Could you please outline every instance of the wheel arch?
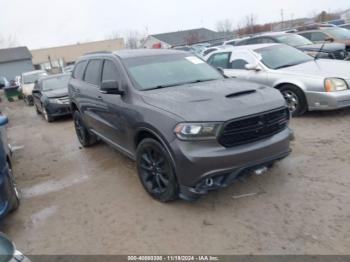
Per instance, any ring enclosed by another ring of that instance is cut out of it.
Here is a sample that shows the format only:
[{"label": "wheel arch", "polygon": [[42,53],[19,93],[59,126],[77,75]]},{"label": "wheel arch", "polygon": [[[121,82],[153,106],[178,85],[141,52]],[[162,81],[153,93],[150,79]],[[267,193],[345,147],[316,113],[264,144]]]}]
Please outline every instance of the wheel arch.
[{"label": "wheel arch", "polygon": [[136,151],[138,146],[141,141],[146,138],[152,138],[154,139],[163,145],[163,146],[168,153],[173,162],[174,166],[175,164],[175,160],[174,155],[166,139],[153,128],[148,126],[144,126],[144,127],[137,128],[139,129],[135,132],[134,141],[134,148],[136,153]]},{"label": "wheel arch", "polygon": [[80,111],[77,105],[73,100],[70,104],[71,111],[72,113],[75,111],[81,112]]},{"label": "wheel arch", "polygon": [[307,108],[308,108],[309,102],[306,95],[305,94],[305,90],[304,85],[300,83],[296,83],[292,81],[282,81],[284,82],[275,83],[274,88],[278,89],[279,90],[284,86],[289,85],[293,86],[299,89],[302,93],[305,99]]}]

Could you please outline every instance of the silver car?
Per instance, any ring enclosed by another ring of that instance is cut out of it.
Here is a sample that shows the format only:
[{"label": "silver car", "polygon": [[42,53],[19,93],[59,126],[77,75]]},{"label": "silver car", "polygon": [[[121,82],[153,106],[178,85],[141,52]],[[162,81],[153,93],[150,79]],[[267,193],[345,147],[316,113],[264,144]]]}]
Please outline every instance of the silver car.
[{"label": "silver car", "polygon": [[236,78],[274,87],[281,91],[288,104],[290,110],[294,116],[301,115],[309,110],[331,110],[350,106],[350,62],[346,61],[321,59],[316,59],[292,47],[281,44],[261,44],[257,45],[241,46],[214,52],[207,58],[207,62],[217,68],[221,68],[227,77]]}]

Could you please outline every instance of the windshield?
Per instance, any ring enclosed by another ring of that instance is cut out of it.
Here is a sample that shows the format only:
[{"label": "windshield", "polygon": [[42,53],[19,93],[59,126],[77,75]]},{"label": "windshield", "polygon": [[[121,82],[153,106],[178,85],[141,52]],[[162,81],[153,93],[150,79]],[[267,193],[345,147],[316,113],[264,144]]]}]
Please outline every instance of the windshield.
[{"label": "windshield", "polygon": [[145,90],[166,87],[179,85],[196,82],[215,80],[223,78],[221,74],[202,60],[195,56],[192,56],[188,54],[161,55],[145,57],[139,58],[141,57],[126,59],[124,62],[130,74],[137,84],[137,88],[141,90]]},{"label": "windshield", "polygon": [[278,42],[293,46],[295,47],[300,46],[313,44],[311,41],[304,37],[299,35],[289,34],[284,34],[286,35],[281,35],[276,37],[278,41]]},{"label": "windshield", "polygon": [[70,77],[69,75],[61,75],[63,76],[59,76],[52,78],[44,79],[42,82],[42,90],[44,91],[48,91],[57,89],[68,88],[68,84]]},{"label": "windshield", "polygon": [[262,58],[261,60],[263,64],[272,69],[277,69],[281,68],[295,65],[307,62],[313,60],[312,57],[292,47],[283,45],[272,46],[255,50],[259,54],[260,54]]},{"label": "windshield", "polygon": [[48,75],[45,73],[47,72],[40,71],[40,72],[24,75],[23,76],[23,83],[25,84],[29,84],[33,83],[39,79],[40,77]]},{"label": "windshield", "polygon": [[342,28],[328,28],[330,29],[325,29],[325,31],[335,38],[338,39],[350,39],[350,31],[346,29]]}]

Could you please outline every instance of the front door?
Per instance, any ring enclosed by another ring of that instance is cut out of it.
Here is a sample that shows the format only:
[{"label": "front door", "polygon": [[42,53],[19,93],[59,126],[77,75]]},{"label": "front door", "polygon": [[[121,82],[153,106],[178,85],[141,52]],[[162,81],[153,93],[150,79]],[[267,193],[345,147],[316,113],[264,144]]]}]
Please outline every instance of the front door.
[{"label": "front door", "polygon": [[228,68],[224,70],[225,75],[229,77],[234,78],[245,80],[251,82],[262,84],[267,84],[267,73],[262,66],[259,71],[255,70],[249,70],[244,67],[248,64],[260,64],[259,60],[249,53],[245,51],[241,51],[239,52],[232,52],[229,62]]}]

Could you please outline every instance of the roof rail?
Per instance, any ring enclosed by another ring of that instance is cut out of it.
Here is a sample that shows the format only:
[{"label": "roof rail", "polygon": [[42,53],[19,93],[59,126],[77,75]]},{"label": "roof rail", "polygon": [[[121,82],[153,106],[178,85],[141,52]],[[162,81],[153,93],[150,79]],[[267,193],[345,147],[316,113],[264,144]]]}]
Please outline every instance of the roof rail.
[{"label": "roof rail", "polygon": [[95,51],[97,52],[93,52],[85,53],[84,56],[86,55],[101,54],[110,54],[113,52],[107,51]]}]

